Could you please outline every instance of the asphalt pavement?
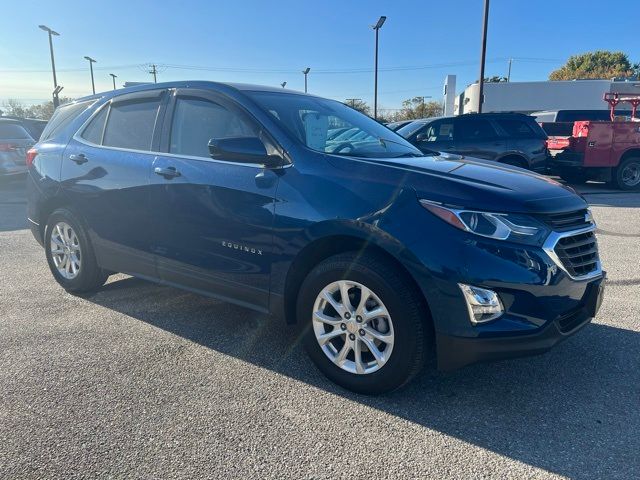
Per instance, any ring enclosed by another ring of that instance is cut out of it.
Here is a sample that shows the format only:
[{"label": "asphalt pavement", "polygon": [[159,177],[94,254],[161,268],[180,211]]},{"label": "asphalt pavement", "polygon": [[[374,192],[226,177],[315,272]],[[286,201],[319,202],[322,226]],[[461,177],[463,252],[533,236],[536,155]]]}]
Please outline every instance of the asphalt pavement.
[{"label": "asphalt pavement", "polygon": [[473,366],[448,374],[426,371],[404,390],[376,398],[349,393],[326,380],[303,354],[294,332],[277,320],[235,306],[124,276],[113,276],[103,290],[82,299],[65,293],[50,276],[43,253],[26,227],[24,195],[19,185],[0,187],[0,479],[29,478],[378,478],[640,478],[640,194],[619,193],[594,184],[583,188],[598,221],[601,255],[608,277],[604,303],[594,323],[543,356]]}]

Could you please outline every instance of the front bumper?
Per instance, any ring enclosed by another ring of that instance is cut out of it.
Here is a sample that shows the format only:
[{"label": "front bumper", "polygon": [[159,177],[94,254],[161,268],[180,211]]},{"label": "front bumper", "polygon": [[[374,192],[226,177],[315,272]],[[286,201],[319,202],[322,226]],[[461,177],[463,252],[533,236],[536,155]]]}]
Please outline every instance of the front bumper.
[{"label": "front bumper", "polygon": [[503,335],[496,337],[480,337],[472,338],[455,336],[436,332],[438,368],[443,371],[450,371],[474,363],[541,354],[549,350],[583,328],[596,314],[601,304],[604,292],[604,276],[590,283],[582,306],[574,311],[562,316],[534,333],[515,335]]}]

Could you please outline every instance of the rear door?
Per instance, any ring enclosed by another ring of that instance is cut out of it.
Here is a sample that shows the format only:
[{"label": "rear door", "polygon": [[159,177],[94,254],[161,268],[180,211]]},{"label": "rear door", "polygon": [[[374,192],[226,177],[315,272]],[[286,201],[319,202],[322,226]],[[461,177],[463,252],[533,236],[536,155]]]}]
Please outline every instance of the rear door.
[{"label": "rear door", "polygon": [[521,156],[527,161],[529,168],[535,171],[542,171],[546,169],[547,158],[548,154],[546,140],[546,134],[534,120],[528,117],[515,116],[495,117],[495,123],[502,133],[507,139],[507,150],[509,154],[516,154]]},{"label": "rear door", "polygon": [[149,246],[150,240],[148,211],[149,207],[148,194],[150,172],[155,155],[152,151],[158,149],[156,130],[161,123],[167,94],[165,88],[119,96],[102,106],[79,131],[69,143],[63,157],[61,179],[65,192],[88,226],[96,251],[99,263],[107,269],[145,276],[156,277],[155,262]]},{"label": "rear door", "polygon": [[157,256],[159,276],[167,282],[177,284],[266,311],[268,304],[272,251],[274,200],[278,179],[277,172],[255,165],[210,158],[208,147],[209,139],[216,138],[259,135],[260,127],[233,101],[210,90],[179,89],[174,92],[165,121],[162,150],[167,153],[158,155],[153,164],[151,197],[152,249]]},{"label": "rear door", "polygon": [[454,119],[454,149],[456,153],[467,156],[490,160],[494,160],[507,149],[507,144],[506,139],[500,136],[489,120],[478,115],[468,117],[461,116]]}]

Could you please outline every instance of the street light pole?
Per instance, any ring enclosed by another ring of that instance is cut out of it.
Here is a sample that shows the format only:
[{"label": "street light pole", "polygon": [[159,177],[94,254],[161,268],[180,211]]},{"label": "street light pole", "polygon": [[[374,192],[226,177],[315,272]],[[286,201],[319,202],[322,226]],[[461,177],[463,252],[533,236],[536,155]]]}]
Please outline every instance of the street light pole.
[{"label": "street light pole", "polygon": [[60,36],[57,32],[44,25],[39,25],[39,28],[48,33],[51,60],[53,76],[54,86],[53,101],[54,107],[58,107],[59,103],[58,92],[59,92],[58,87],[55,68],[54,54],[53,49],[52,36]]},{"label": "street light pole", "polygon": [[94,81],[93,64],[94,62],[95,64],[96,60],[88,56],[84,56],[84,59],[88,60],[90,65],[91,78],[92,88],[93,94],[95,94],[95,85]]},{"label": "street light pole", "polygon": [[377,119],[377,105],[378,83],[378,53],[379,35],[379,31],[382,26],[386,20],[387,16],[381,16],[376,24],[372,27],[375,31],[375,55],[374,78],[374,119]]},{"label": "street light pole", "polygon": [[487,30],[488,24],[489,4],[489,0],[484,0],[484,10],[483,21],[482,40],[480,66],[479,90],[478,107],[478,113],[482,113],[482,107],[484,99],[484,78],[485,66],[486,52]]},{"label": "street light pole", "polygon": [[308,66],[306,69],[301,72],[304,74],[305,82],[305,93],[307,93],[307,76],[310,70],[310,69]]},{"label": "street light pole", "polygon": [[118,76],[112,73],[110,73],[108,74],[112,77],[113,83],[113,89],[116,90],[116,85],[115,80],[117,77]]}]

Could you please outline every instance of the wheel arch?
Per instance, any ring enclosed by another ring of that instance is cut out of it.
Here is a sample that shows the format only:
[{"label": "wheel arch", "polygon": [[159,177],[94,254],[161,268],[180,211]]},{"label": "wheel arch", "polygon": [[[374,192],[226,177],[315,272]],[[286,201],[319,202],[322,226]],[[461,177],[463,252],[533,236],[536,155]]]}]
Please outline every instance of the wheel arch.
[{"label": "wheel arch", "polygon": [[634,157],[640,158],[640,148],[636,147],[630,147],[621,154],[618,165],[624,161],[629,158],[636,158]]},{"label": "wheel arch", "polygon": [[515,162],[519,163],[521,168],[530,168],[530,164],[526,157],[523,154],[515,152],[508,152],[497,158],[495,161],[505,164],[509,164],[509,160],[515,161]]},{"label": "wheel arch", "polygon": [[411,254],[394,242],[389,245],[376,241],[370,236],[359,235],[352,233],[337,233],[317,238],[305,245],[296,256],[288,269],[284,286],[284,295],[282,308],[285,321],[291,325],[297,323],[296,314],[296,302],[302,282],[313,268],[319,263],[332,256],[343,253],[352,252],[372,254],[394,266],[413,284],[429,320],[428,328],[433,329],[433,323],[429,304],[422,289],[418,284],[410,269],[399,257]]}]

